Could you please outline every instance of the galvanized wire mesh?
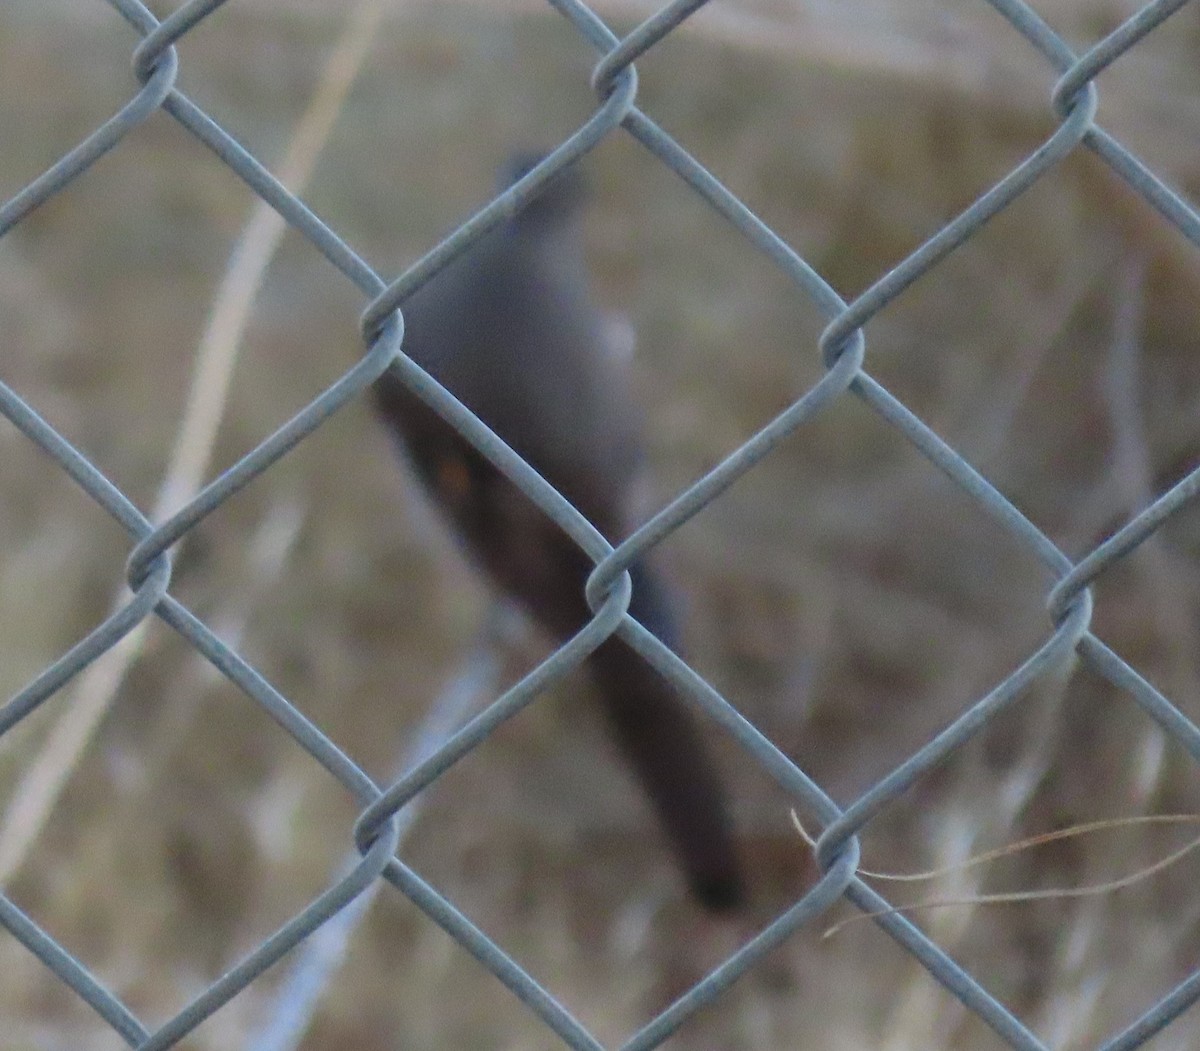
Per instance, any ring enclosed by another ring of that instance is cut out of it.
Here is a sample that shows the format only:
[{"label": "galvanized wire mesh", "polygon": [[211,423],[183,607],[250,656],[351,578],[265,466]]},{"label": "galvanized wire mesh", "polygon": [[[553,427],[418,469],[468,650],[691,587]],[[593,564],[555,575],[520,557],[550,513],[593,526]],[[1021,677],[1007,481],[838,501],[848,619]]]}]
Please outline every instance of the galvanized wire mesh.
[{"label": "galvanized wire mesh", "polygon": [[[1059,124],[1043,144],[956,218],[853,301],[846,303],[824,279],[639,108],[635,62],[702,6],[705,0],[672,3],[621,40],[578,0],[550,0],[600,56],[592,77],[599,102],[593,115],[535,169],[389,284],[177,86],[177,42],[220,7],[222,0],[196,0],[159,22],[137,0],[108,0],[141,37],[132,59],[140,88],[124,108],[0,209],[0,237],[85,171],[143,121],[163,110],[206,145],[370,300],[362,320],[365,354],[351,370],[166,521],[155,524],[9,387],[0,382],[0,411],[126,530],[134,542],[126,567],[132,598],[0,709],[1,737],[149,616],[173,628],[345,786],[363,806],[355,832],[362,860],[165,1024],[149,1026],[6,897],[0,897],[0,922],[132,1047],[170,1048],[361,894],[385,881],[409,899],[510,989],[567,1047],[597,1049],[600,1043],[503,949],[397,855],[398,811],[616,631],[718,725],[823,828],[816,851],[823,875],[807,893],[623,1045],[629,1051],[656,1047],[785,939],[844,899],[877,916],[874,921],[1012,1048],[1039,1049],[1046,1046],[979,982],[857,875],[858,834],[923,776],[1075,655],[1129,697],[1199,763],[1200,729],[1090,630],[1090,583],[1146,540],[1200,490],[1200,470],[1190,474],[1075,563],[961,456],[869,374],[864,325],[1081,146],[1094,152],[1168,223],[1200,248],[1200,216],[1098,123],[1095,77],[1180,8],[1186,0],[1152,2],[1081,56],[1020,0],[988,0],[1060,78],[1050,99]],[[819,342],[827,372],[811,389],[614,550],[566,501],[403,353],[403,305],[409,294],[535,194],[541,184],[610,136],[632,135],[771,261],[830,320]],[[378,786],[251,666],[171,594],[171,548],[211,513],[270,467],[390,367],[504,472],[597,563],[587,593],[596,615],[584,630],[389,787]],[[782,437],[848,398],[860,400],[945,474],[1046,568],[1047,637],[1014,672],[847,808],[842,808],[694,671],[625,615],[631,589],[627,568],[769,456]],[[1163,995],[1139,1020],[1101,1045],[1112,1050],[1141,1047],[1200,997],[1200,970]]]}]

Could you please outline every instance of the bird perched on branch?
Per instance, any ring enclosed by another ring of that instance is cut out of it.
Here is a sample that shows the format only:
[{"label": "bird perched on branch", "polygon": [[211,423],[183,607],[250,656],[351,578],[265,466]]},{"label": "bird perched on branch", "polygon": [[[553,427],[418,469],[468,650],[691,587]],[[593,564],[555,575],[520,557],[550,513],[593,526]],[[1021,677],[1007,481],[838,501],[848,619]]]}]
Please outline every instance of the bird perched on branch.
[{"label": "bird perched on branch", "polygon": [[[402,348],[519,453],[613,544],[631,533],[636,491],[645,479],[640,422],[625,353],[612,338],[612,326],[590,301],[579,224],[584,192],[580,175],[573,168],[555,177],[518,215],[489,233],[404,303],[405,333]],[[469,556],[557,642],[582,629],[590,616],[584,585],[594,565],[590,558],[496,468],[389,372],[376,385],[377,404],[391,431],[401,440],[421,479],[463,540]],[[730,908],[738,902],[742,888],[722,786],[690,712],[671,686],[622,640],[612,636],[586,661],[613,737],[649,797],[697,898],[712,909]],[[633,565],[630,615],[668,646],[678,650],[677,604],[665,582],[643,563]],[[530,160],[515,163],[506,180],[514,181],[533,166]]]}]

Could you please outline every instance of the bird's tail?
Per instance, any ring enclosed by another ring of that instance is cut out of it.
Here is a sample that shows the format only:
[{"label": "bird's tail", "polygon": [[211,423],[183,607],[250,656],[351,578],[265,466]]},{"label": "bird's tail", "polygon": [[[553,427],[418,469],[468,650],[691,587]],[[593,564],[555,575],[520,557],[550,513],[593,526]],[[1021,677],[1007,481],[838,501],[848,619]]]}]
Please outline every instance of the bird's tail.
[{"label": "bird's tail", "polygon": [[[601,692],[604,712],[619,746],[650,799],[685,872],[690,888],[705,905],[716,910],[733,908],[741,901],[743,886],[724,791],[694,717],[672,686],[623,640],[613,636],[593,654],[588,664]],[[672,604],[661,582],[642,566],[631,568],[634,588],[629,613],[669,647],[676,648],[677,629]]]}]

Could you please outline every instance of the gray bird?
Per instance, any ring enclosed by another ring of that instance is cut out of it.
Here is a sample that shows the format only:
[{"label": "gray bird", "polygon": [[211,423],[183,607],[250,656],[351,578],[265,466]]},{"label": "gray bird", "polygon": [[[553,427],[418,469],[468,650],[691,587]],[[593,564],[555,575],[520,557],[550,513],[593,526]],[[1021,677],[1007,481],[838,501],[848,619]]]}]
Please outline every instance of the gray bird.
[{"label": "gray bird", "polygon": [[[552,180],[517,216],[489,233],[404,303],[405,329],[403,351],[441,382],[543,476],[613,544],[633,529],[635,494],[645,476],[640,424],[625,356],[613,345],[611,326],[590,300],[579,226],[583,187],[574,168]],[[498,470],[389,372],[374,387],[380,412],[476,563],[557,642],[575,634],[591,616],[583,592],[593,561]],[[722,786],[692,717],[670,685],[624,642],[614,636],[586,661],[614,739],[649,797],[697,898],[712,909],[728,909],[739,902],[743,888]],[[632,568],[631,616],[678,653],[677,604],[663,580],[640,562]],[[532,165],[514,164],[513,180]]]}]

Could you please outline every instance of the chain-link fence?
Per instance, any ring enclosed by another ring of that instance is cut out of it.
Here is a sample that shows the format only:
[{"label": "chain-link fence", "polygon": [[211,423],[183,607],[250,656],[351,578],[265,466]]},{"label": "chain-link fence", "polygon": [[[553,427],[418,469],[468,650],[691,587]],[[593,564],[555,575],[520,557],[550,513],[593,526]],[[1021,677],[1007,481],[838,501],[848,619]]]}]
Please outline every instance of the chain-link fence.
[{"label": "chain-link fence", "polygon": [[[136,0],[109,0],[141,37],[132,59],[141,88],[123,109],[0,208],[0,237],[18,225],[143,123],[164,111],[208,147],[370,300],[362,319],[362,359],[309,405],[164,521],[156,524],[10,387],[0,382],[0,412],[126,530],[134,543],[128,559],[129,600],[0,709],[0,734],[6,734],[151,616],[169,625],[350,791],[362,808],[354,833],[362,857],[345,874],[167,1022],[151,1027],[7,897],[0,898],[0,919],[11,934],[92,1007],[131,1047],[172,1048],[288,953],[310,940],[384,880],[426,914],[571,1048],[599,1048],[598,1039],[500,945],[396,854],[403,808],[616,631],[740,746],[744,761],[765,771],[822,831],[815,853],[823,874],[801,897],[622,1045],[629,1050],[656,1047],[802,927],[816,923],[842,899],[864,911],[1011,1048],[1038,1049],[1047,1046],[986,987],[858,875],[859,833],[923,778],[1037,685],[1060,674],[1073,655],[1124,693],[1199,763],[1200,732],[1183,712],[1091,631],[1091,582],[1145,542],[1200,489],[1200,472],[1191,473],[1075,562],[956,451],[872,376],[864,325],[1082,146],[1093,153],[1194,246],[1200,246],[1200,216],[1097,122],[1096,77],[1184,5],[1185,0],[1151,2],[1080,56],[1021,0],[991,0],[991,5],[1059,77],[1051,102],[1059,124],[1038,148],[920,247],[850,303],[640,108],[634,64],[704,4],[702,0],[671,4],[621,39],[576,0],[551,0],[599,56],[592,80],[599,102],[593,115],[531,172],[390,284],[177,86],[177,43],[223,6],[219,0],[186,4],[160,23]],[[630,134],[785,275],[794,290],[829,318],[819,344],[827,371],[817,383],[613,551],[566,501],[404,354],[403,306],[409,295],[532,197],[542,184],[607,138]],[[390,369],[463,434],[597,562],[587,590],[596,615],[584,631],[389,785],[382,788],[171,591],[171,548]],[[624,614],[631,596],[627,567],[705,509],[772,454],[784,437],[850,399],[866,406],[948,477],[1045,569],[1049,625],[1044,639],[1012,673],[849,806],[839,808],[823,789],[690,667]],[[1101,1045],[1108,1049],[1142,1047],[1200,997],[1200,971],[1168,990],[1139,1019]]]}]

